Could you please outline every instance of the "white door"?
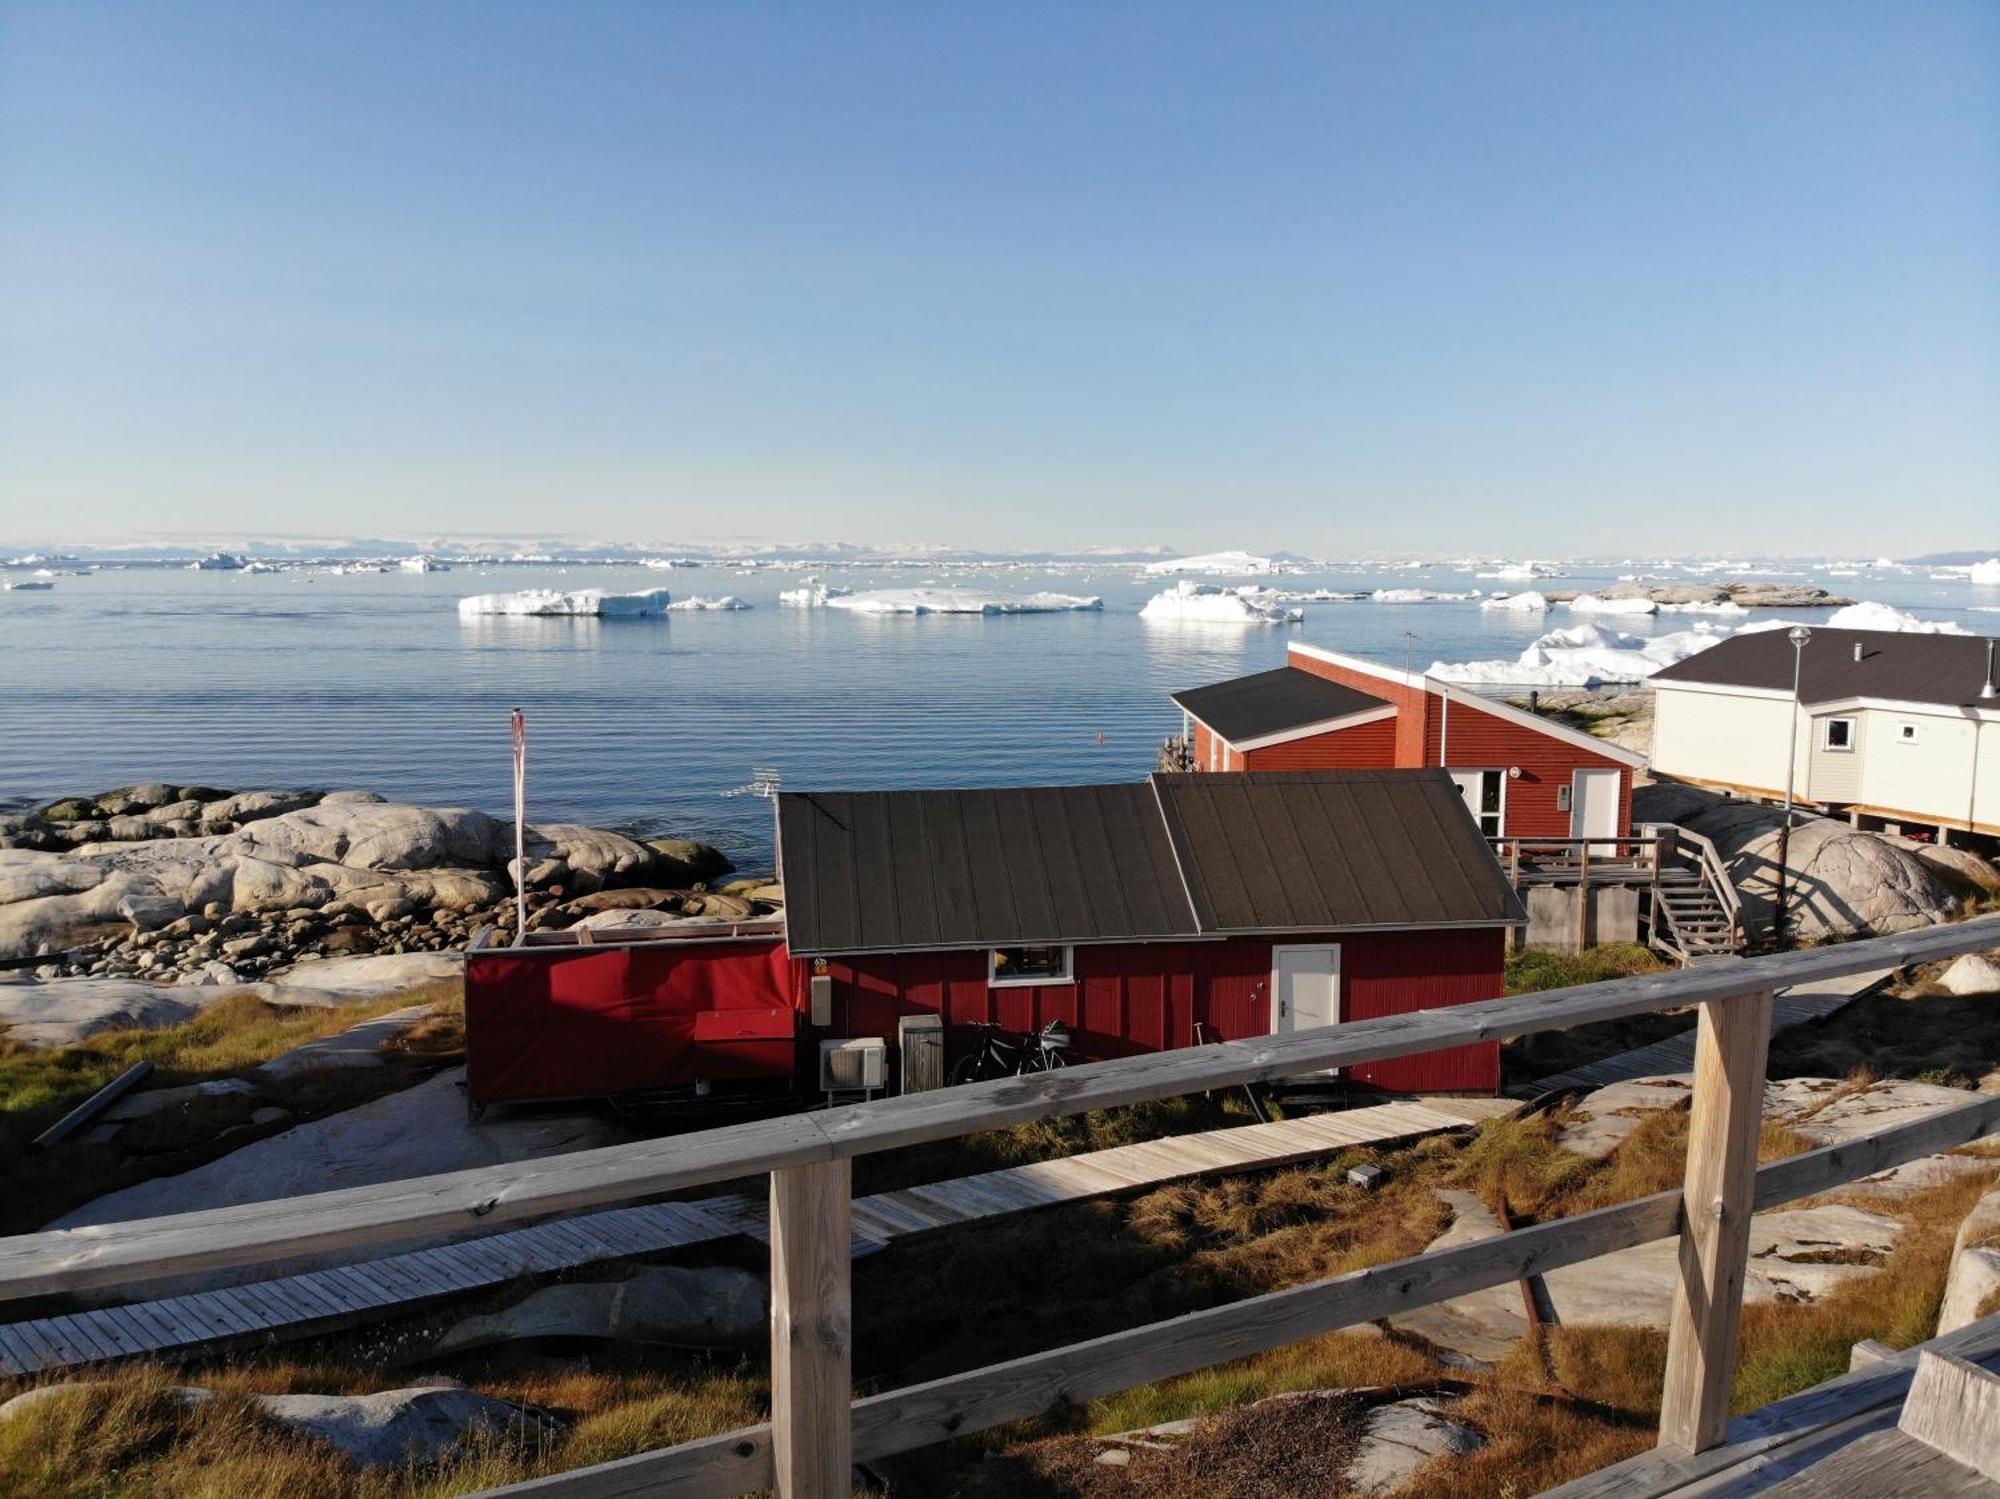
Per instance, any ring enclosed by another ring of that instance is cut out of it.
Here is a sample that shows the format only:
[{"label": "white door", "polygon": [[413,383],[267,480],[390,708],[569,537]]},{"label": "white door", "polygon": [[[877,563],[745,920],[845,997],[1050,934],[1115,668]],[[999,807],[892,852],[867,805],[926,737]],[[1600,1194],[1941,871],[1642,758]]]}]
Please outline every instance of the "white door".
[{"label": "white door", "polygon": [[1331,945],[1283,945],[1273,947],[1272,1032],[1278,1035],[1300,1029],[1338,1024],[1339,1020],[1339,947]]},{"label": "white door", "polygon": [[[1571,836],[1578,839],[1604,837],[1615,839],[1619,831],[1620,791],[1620,772],[1614,769],[1578,769],[1573,774],[1571,806]],[[1593,857],[1608,856],[1616,852],[1615,844],[1593,844],[1590,851]]]}]

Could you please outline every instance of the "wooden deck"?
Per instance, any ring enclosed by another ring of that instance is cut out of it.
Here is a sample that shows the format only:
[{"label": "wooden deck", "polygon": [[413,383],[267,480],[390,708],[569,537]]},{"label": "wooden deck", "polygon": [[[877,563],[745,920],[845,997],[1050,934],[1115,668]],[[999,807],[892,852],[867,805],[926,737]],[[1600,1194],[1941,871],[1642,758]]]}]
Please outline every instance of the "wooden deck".
[{"label": "wooden deck", "polygon": [[1930,1496],[1971,1496],[2000,1499],[2000,1486],[1938,1453],[1896,1428],[1921,1350],[1947,1352],[1990,1370],[2000,1370],[2000,1315],[1992,1317],[1735,1419],[1723,1444],[1697,1454],[1657,1448],[1548,1492],[1544,1499],[1702,1499],[1720,1495],[1794,1499],[1840,1496],[1844,1499],[1926,1499]]},{"label": "wooden deck", "polygon": [[[741,1234],[769,1242],[768,1203],[760,1196],[734,1194],[579,1215],[469,1241],[244,1285],[0,1326],[0,1375],[23,1376],[138,1357],[179,1356],[215,1346],[277,1341],[387,1316],[450,1296],[594,1263],[645,1256]],[[1025,1211],[1212,1173],[1266,1169],[1343,1150],[1469,1127],[1492,1112],[1490,1100],[1470,1100],[1464,1113],[1451,1112],[1452,1100],[1388,1103],[1349,1111],[1172,1137],[859,1198],[852,1204],[853,1252],[858,1257],[876,1253],[895,1240]]]}]

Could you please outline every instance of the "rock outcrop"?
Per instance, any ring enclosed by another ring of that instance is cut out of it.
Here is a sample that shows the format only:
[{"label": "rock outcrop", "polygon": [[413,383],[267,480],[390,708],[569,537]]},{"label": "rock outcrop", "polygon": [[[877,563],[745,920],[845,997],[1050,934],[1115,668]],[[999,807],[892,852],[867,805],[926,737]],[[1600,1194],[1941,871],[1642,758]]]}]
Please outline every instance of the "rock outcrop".
[{"label": "rock outcrop", "polygon": [[[255,980],[301,959],[373,951],[397,953],[462,947],[477,926],[513,924],[512,827],[474,809],[422,807],[386,801],[370,791],[257,791],[228,794],[213,788],[156,783],[52,803],[24,816],[0,817],[0,959],[48,958],[40,977],[92,976],[222,985]],[[773,904],[709,892],[702,883],[731,868],[719,851],[690,839],[644,843],[617,832],[551,823],[526,829],[526,878],[535,925],[566,926],[588,911],[580,902],[608,897],[632,909],[733,920]]]},{"label": "rock outcrop", "polygon": [[1938,1336],[1964,1328],[2000,1305],[2000,1188],[1982,1197],[1962,1224],[1956,1236],[1937,1326]]},{"label": "rock outcrop", "polygon": [[[1957,915],[1963,907],[1962,880],[1948,879],[1915,842],[1886,834],[1860,831],[1834,819],[1796,813],[1788,854],[1788,898],[1794,935],[1805,941],[1840,936],[1889,934],[1939,923]],[[1745,921],[1754,933],[1770,929],[1776,894],[1777,853],[1783,809],[1731,799],[1701,789],[1668,784],[1639,787],[1633,797],[1633,821],[1673,823],[1708,837],[1716,846],[1743,901]]]}]

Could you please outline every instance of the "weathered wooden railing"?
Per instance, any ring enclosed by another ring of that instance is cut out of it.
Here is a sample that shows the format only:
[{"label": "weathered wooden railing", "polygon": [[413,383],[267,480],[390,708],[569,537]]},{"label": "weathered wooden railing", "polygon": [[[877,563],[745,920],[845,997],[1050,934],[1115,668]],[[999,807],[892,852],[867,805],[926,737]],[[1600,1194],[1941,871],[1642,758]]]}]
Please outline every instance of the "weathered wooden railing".
[{"label": "weathered wooden railing", "polygon": [[[772,1419],[767,1423],[494,1491],[593,1499],[615,1496],[722,1496],[773,1484],[785,1499],[847,1495],[851,1462],[911,1449],[1678,1234],[1680,1275],[1671,1317],[1661,1442],[1697,1451],[1722,1435],[1733,1368],[1752,1211],[1789,1202],[2000,1130],[2000,1096],[1980,1096],[1929,1118],[1757,1169],[1756,1150],[1773,992],[1798,984],[2000,945],[2000,916],[1915,933],[1268,1037],[1148,1055],[523,1163],[153,1219],[0,1239],[0,1299],[104,1287],[600,1206],[766,1172],[771,1175]],[[1026,1122],[1690,1005],[1700,1006],[1690,1136],[1684,1188],[852,1401],[849,1271],[850,1168],[853,1157]]]}]

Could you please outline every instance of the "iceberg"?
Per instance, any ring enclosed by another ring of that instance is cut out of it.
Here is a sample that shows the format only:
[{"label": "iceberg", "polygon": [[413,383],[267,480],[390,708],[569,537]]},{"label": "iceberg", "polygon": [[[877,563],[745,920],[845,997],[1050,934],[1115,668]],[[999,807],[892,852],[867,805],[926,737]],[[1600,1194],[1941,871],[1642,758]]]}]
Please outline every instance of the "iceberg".
[{"label": "iceberg", "polygon": [[920,587],[904,589],[891,589],[826,597],[825,607],[875,615],[913,615],[944,614],[985,615],[1066,612],[1102,610],[1103,599],[1046,592],[1027,594],[1005,594],[953,588]]},{"label": "iceberg", "polygon": [[837,585],[822,584],[810,579],[806,587],[781,591],[777,600],[782,607],[819,608],[826,607],[832,600],[849,596],[853,590]]},{"label": "iceberg", "polygon": [[1303,619],[1303,609],[1282,607],[1264,597],[1273,591],[1258,588],[1236,589],[1184,580],[1151,598],[1140,611],[1141,618],[1158,621],[1268,625],[1295,623]]},{"label": "iceberg", "polygon": [[1661,603],[1657,605],[1657,613],[1676,613],[1735,618],[1748,617],[1749,609],[1729,599],[1715,602],[1694,601],[1674,603]]},{"label": "iceberg", "polygon": [[1525,581],[1558,577],[1562,575],[1559,569],[1535,562],[1506,563],[1494,570],[1475,573],[1476,578],[1500,581]]},{"label": "iceberg", "polygon": [[1660,607],[1649,598],[1611,598],[1587,593],[1579,595],[1568,602],[1567,606],[1572,612],[1620,615],[1653,615]]},{"label": "iceberg", "polygon": [[418,573],[447,572],[452,570],[448,564],[424,555],[402,558],[398,564],[401,570]]},{"label": "iceberg", "polygon": [[2000,586],[2000,556],[1971,565],[1968,575],[1969,581],[1975,585]]},{"label": "iceberg", "polygon": [[1866,601],[1835,610],[1826,620],[1827,626],[1835,628],[1935,634],[1965,635],[1971,633],[1958,623],[1947,621],[1927,621],[1883,602]]},{"label": "iceberg", "polygon": [[1162,576],[1180,574],[1200,574],[1242,576],[1268,574],[1276,571],[1275,559],[1255,555],[1241,550],[1228,550],[1199,556],[1165,559],[1146,564],[1143,570],[1147,576]]},{"label": "iceberg", "polygon": [[1548,601],[1542,593],[1532,590],[1508,595],[1496,595],[1481,601],[1481,608],[1487,610],[1541,612],[1549,607]]},{"label": "iceberg", "polygon": [[1440,602],[1469,602],[1482,597],[1476,591],[1462,592],[1443,592],[1417,588],[1376,589],[1369,597],[1373,602],[1389,604]]},{"label": "iceberg", "polygon": [[750,602],[738,596],[726,595],[714,598],[694,596],[670,603],[667,607],[670,611],[727,611],[746,610],[753,607]]},{"label": "iceberg", "polygon": [[670,593],[663,589],[621,594],[595,589],[567,591],[551,589],[530,589],[513,592],[461,597],[457,610],[462,618],[489,616],[579,617],[611,617],[640,618],[657,617],[670,606]]},{"label": "iceberg", "polygon": [[1700,623],[1692,629],[1646,639],[1587,623],[1546,633],[1513,659],[1453,663],[1433,662],[1426,675],[1445,681],[1464,684],[1548,688],[1585,688],[1641,682],[1655,672],[1694,655],[1729,635],[1729,630]]}]

